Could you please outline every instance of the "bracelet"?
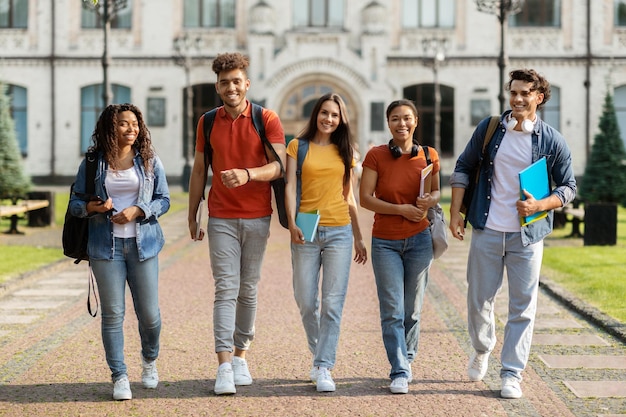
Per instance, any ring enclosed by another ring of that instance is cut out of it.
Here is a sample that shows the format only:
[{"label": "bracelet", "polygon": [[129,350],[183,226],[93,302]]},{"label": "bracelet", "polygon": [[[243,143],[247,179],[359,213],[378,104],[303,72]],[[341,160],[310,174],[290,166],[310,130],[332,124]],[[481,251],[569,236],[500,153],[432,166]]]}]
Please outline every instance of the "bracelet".
[{"label": "bracelet", "polygon": [[248,178],[246,184],[250,182],[251,180],[251,178],[249,170],[246,168],[242,168],[246,171]]}]

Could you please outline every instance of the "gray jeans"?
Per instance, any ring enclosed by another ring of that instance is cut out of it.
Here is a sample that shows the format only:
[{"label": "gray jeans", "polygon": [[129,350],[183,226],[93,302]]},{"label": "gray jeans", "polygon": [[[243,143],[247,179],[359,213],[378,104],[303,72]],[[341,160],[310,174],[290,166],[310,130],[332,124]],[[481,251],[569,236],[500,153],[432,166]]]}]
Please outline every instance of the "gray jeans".
[{"label": "gray jeans", "polygon": [[494,312],[494,301],[503,281],[504,268],[506,268],[509,301],[507,322],[505,326],[501,358],[501,377],[511,376],[521,380],[521,372],[525,369],[529,356],[535,318],[539,280],[543,251],[543,241],[523,247],[520,233],[497,232],[489,229],[479,230],[473,229],[467,270],[468,290],[468,328],[473,347],[478,352],[491,352],[496,344],[496,326]]},{"label": "gray jeans", "polygon": [[215,345],[215,352],[233,351],[233,346],[242,350],[247,350],[254,337],[257,302],[257,291],[261,273],[261,266],[269,236],[270,216],[254,219],[227,219],[210,217],[208,222],[209,250],[215,286],[215,296],[213,316]]}]

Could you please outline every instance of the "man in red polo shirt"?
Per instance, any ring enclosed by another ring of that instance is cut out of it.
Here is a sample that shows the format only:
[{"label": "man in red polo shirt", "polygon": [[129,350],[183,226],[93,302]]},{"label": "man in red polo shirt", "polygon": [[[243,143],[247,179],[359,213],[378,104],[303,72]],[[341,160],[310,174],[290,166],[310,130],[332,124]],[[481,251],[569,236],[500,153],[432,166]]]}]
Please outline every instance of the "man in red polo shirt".
[{"label": "man in red polo shirt", "polygon": [[[268,237],[272,210],[270,181],[282,175],[279,161],[267,160],[265,151],[251,119],[251,105],[245,96],[250,84],[247,74],[248,58],[236,52],[217,55],[212,67],[217,76],[216,89],[224,105],[217,110],[210,136],[212,151],[211,165],[214,175],[208,198],[208,232],[211,265],[215,284],[214,319],[215,348],[219,365],[214,390],[217,395],[236,393],[235,385],[249,385],[253,382],[244,356],[254,337],[258,282]],[[191,238],[200,241],[204,234],[202,229],[197,237],[196,214],[203,194],[206,169],[204,158],[204,118],[200,118],[197,128],[196,152],[189,187],[189,207],[188,220]],[[267,137],[284,165],[286,156],[284,132],[276,112],[263,108],[263,121]]]}]

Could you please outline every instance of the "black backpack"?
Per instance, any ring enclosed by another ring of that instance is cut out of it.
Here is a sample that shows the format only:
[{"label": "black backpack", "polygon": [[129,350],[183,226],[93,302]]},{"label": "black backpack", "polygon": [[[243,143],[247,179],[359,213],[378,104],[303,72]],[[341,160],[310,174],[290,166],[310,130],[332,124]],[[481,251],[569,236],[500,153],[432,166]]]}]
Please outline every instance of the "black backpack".
[{"label": "black backpack", "polygon": [[[87,250],[89,229],[88,231],[89,217],[80,218],[73,216],[70,212],[69,203],[66,211],[62,234],[63,254],[69,257],[75,259],[74,263],[77,264],[84,260],[89,261]],[[94,152],[89,152],[85,154],[86,164],[86,174],[85,193],[79,197],[86,201],[90,200],[95,194],[95,180],[97,164],[97,154]],[[89,288],[87,302],[88,313],[93,317],[96,316],[98,308],[98,299],[95,291],[94,276],[90,267]],[[93,291],[95,302],[95,309],[92,309],[90,298]],[[70,195],[79,195],[74,190],[74,182],[70,190]]]},{"label": "black backpack", "polygon": [[[70,213],[69,202],[68,203],[63,228],[62,236],[63,254],[69,257],[75,259],[74,263],[78,264],[83,260],[89,260],[87,253],[88,231],[88,226],[89,220],[87,217],[81,218],[74,216]],[[88,200],[90,196],[95,194],[95,178],[97,163],[97,158],[95,153],[88,153],[85,155],[86,163],[86,177],[85,194],[80,196],[83,199]],[[74,190],[74,182],[70,190],[70,196],[78,194]]]},{"label": "black backpack", "polygon": [[[265,127],[263,122],[262,107],[256,103],[251,103],[252,107],[251,114],[253,124],[263,144],[266,158],[269,162],[267,151],[268,148],[272,152],[274,159],[279,163],[281,171],[281,176],[270,182],[273,190],[280,223],[284,228],[288,228],[288,222],[285,204],[285,186],[286,182],[285,175],[285,170],[281,161],[278,155],[265,135]],[[210,136],[216,114],[218,107],[207,112],[203,115],[204,121],[204,130],[205,144],[204,148],[205,164],[205,185],[208,167],[212,162],[212,148],[210,142]]]}]

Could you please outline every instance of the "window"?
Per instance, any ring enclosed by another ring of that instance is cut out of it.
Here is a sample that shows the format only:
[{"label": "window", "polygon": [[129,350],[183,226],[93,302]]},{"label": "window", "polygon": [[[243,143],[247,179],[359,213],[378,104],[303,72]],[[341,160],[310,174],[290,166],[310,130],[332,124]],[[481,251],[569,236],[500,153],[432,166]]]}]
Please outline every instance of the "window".
[{"label": "window", "polygon": [[27,28],[28,20],[28,0],[0,0],[0,28]]},{"label": "window", "polygon": [[540,113],[540,117],[547,123],[551,126],[560,131],[560,88],[553,85],[551,85],[551,96],[548,102],[541,108]]},{"label": "window", "polygon": [[405,28],[454,28],[455,13],[454,0],[403,0],[402,5],[402,26]]},{"label": "window", "polygon": [[626,148],[626,84],[615,89],[614,94],[614,105],[619,128],[621,137],[623,142]]},{"label": "window", "polygon": [[184,27],[189,28],[235,28],[235,0],[184,0]]},{"label": "window", "polygon": [[626,0],[615,0],[615,26],[618,27],[626,27]]},{"label": "window", "polygon": [[14,85],[8,85],[7,93],[10,99],[10,113],[14,121],[17,140],[22,156],[27,156],[28,150],[27,113],[27,92],[26,88],[21,87]]},{"label": "window", "polygon": [[560,17],[561,13],[561,0],[526,0],[520,12],[510,17],[509,22],[510,26],[523,27],[560,27],[561,25]]},{"label": "window", "polygon": [[[435,119],[434,84],[430,83],[410,86],[403,89],[403,97],[413,101],[417,106],[419,118],[419,122],[414,134],[419,143],[428,146],[434,146]],[[440,155],[445,155],[449,156],[453,154],[454,150],[454,88],[440,84],[441,101],[440,112],[441,123],[440,126],[440,137],[441,149],[438,149]]]},{"label": "window", "polygon": [[385,123],[386,117],[385,110],[383,102],[371,102],[370,105],[370,131],[385,131]]},{"label": "window", "polygon": [[[94,129],[98,118],[101,112],[104,108],[102,95],[102,83],[81,88],[81,125],[80,152],[85,153],[90,145],[92,145],[91,138]],[[130,95],[130,88],[114,84],[111,86],[113,94],[113,103],[124,103],[131,102]]]},{"label": "window", "polygon": [[344,0],[293,0],[294,20],[294,27],[320,27],[343,28],[344,18]]},{"label": "window", "polygon": [[[111,28],[118,29],[131,29],[132,13],[132,0],[115,0],[109,5],[114,4],[108,8],[108,12],[113,18],[111,21]],[[96,8],[90,7],[83,7],[81,18],[81,27],[84,29],[94,29],[103,27],[103,18],[101,15],[103,11],[101,4],[104,2],[100,2]]]}]

